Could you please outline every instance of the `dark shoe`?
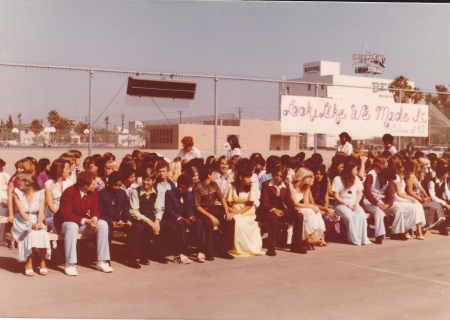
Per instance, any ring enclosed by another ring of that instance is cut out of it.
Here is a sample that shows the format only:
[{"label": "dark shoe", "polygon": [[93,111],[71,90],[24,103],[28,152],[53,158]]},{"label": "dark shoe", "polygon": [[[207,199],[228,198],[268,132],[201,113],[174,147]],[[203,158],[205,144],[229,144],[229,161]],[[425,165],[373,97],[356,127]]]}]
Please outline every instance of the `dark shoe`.
[{"label": "dark shoe", "polygon": [[403,234],[391,234],[391,235],[390,239],[393,240],[397,240],[406,241],[409,239]]},{"label": "dark shoe", "polygon": [[141,266],[136,259],[131,259],[130,261],[129,259],[128,266],[135,269],[140,269],[141,267]]},{"label": "dark shoe", "polygon": [[155,257],[155,259],[154,260],[159,263],[162,264],[168,264],[169,260],[162,256],[158,256],[160,257]]},{"label": "dark shoe", "polygon": [[230,260],[234,259],[234,256],[231,255],[227,252],[225,251],[221,253],[220,256],[221,258]]},{"label": "dark shoe", "polygon": [[439,226],[439,232],[441,235],[448,236],[449,234],[449,233],[446,226],[444,224],[443,226]]},{"label": "dark shoe", "polygon": [[212,253],[206,253],[205,258],[207,261],[214,261],[214,254]]},{"label": "dark shoe", "polygon": [[272,247],[273,248],[268,248],[268,249],[265,254],[265,255],[270,256],[276,256],[277,254],[274,248]]},{"label": "dark shoe", "polygon": [[149,265],[150,263],[149,259],[145,258],[147,259],[140,259],[140,262],[139,260],[140,265]]},{"label": "dark shoe", "polygon": [[305,254],[307,253],[307,249],[304,247],[301,246],[297,247],[291,247],[291,252],[301,254]]},{"label": "dark shoe", "polygon": [[377,244],[382,244],[383,236],[379,236],[377,237],[376,238],[376,239],[374,243]]}]

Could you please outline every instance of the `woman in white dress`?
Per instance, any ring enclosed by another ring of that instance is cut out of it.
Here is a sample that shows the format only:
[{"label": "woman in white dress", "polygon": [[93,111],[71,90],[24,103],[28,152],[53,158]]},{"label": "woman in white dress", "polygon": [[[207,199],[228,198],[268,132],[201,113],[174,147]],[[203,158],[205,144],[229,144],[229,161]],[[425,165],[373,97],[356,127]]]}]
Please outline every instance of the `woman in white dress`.
[{"label": "woman in white dress", "polygon": [[422,233],[422,226],[426,226],[426,220],[423,205],[413,197],[407,194],[405,190],[406,186],[404,178],[405,165],[400,159],[395,156],[389,159],[388,167],[397,173],[396,180],[394,180],[395,187],[394,198],[394,204],[397,204],[401,206],[403,210],[403,230],[400,230],[405,233],[405,237],[409,239],[411,236],[408,231],[410,229],[414,231],[417,239],[421,240],[425,239]]},{"label": "woman in white dress", "polygon": [[341,175],[335,177],[332,183],[332,189],[335,199],[335,204],[334,208],[336,213],[343,219],[348,231],[348,241],[353,244],[358,245],[365,245],[371,243],[367,235],[367,223],[366,214],[359,204],[363,194],[363,184],[357,176],[358,172],[358,168],[355,162],[351,161],[346,161]]},{"label": "woman in white dress", "polygon": [[234,249],[229,251],[229,254],[236,256],[246,256],[261,255],[265,254],[262,250],[262,240],[259,226],[255,220],[256,216],[254,202],[259,199],[260,193],[258,186],[251,183],[253,169],[244,164],[238,170],[236,180],[228,185],[223,198],[228,202],[229,210],[235,220],[235,232]]},{"label": "woman in white dress", "polygon": [[51,179],[47,180],[44,186],[45,188],[45,198],[47,206],[45,212],[45,224],[52,230],[54,230],[53,219],[54,214],[58,211],[60,204],[60,199],[62,194],[65,189],[73,185],[71,177],[70,162],[66,160],[58,159],[52,163],[50,170],[50,175]]},{"label": "woman in white dress", "polygon": [[292,198],[294,204],[295,202],[295,209],[304,216],[303,223],[302,240],[307,243],[309,249],[314,249],[313,245],[317,242],[322,246],[326,245],[324,237],[324,233],[326,229],[322,216],[322,213],[318,207],[311,202],[312,197],[310,189],[314,179],[313,176],[313,172],[303,166],[295,172],[293,179],[293,184],[289,184],[290,191]]},{"label": "woman in white dress", "polygon": [[38,248],[40,256],[40,275],[47,275],[45,260],[50,258],[51,251],[49,238],[44,225],[44,209],[45,205],[44,196],[44,190],[42,190],[36,176],[30,173],[20,173],[18,177],[20,189],[14,188],[14,202],[18,211],[15,215],[12,230],[13,237],[18,243],[19,261],[25,261],[25,274],[28,276],[34,276],[32,261],[33,250]]}]

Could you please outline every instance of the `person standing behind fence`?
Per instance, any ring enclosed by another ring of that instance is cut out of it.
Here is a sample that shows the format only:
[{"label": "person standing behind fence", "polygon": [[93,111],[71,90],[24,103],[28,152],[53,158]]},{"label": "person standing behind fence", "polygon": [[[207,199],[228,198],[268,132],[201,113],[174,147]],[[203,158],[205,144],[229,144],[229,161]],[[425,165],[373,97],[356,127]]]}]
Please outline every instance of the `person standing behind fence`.
[{"label": "person standing behind fence", "polygon": [[179,150],[178,157],[179,157],[186,163],[195,158],[201,158],[201,154],[200,150],[194,147],[194,142],[192,137],[190,136],[186,136],[182,138],[181,142],[183,146],[184,147]]},{"label": "person standing behind fence", "polygon": [[229,142],[230,148],[228,151],[227,156],[230,160],[232,157],[232,156],[237,155],[241,156],[241,151],[240,149],[241,147],[239,143],[238,139],[236,135],[230,135],[227,139],[228,144]]},{"label": "person standing behind fence", "polygon": [[389,151],[392,155],[395,155],[397,152],[397,150],[393,144],[394,140],[394,138],[392,135],[388,134],[384,134],[382,138],[382,142],[384,143],[384,149],[385,151]]},{"label": "person standing behind fence", "polygon": [[337,152],[342,152],[346,154],[347,156],[351,155],[353,151],[353,147],[351,143],[351,138],[347,132],[343,132],[339,135],[340,141],[340,146],[337,148]]},{"label": "person standing behind fence", "polygon": [[25,261],[25,274],[28,276],[33,276],[34,272],[33,273],[32,257],[34,249],[38,249],[40,256],[40,275],[47,275],[45,260],[50,258],[51,251],[49,238],[43,223],[44,219],[44,209],[45,205],[44,196],[44,192],[41,188],[37,179],[33,174],[24,172],[18,175],[19,187],[14,189],[14,202],[17,207],[18,212],[15,216],[12,231],[14,238],[18,243],[19,261]]}]

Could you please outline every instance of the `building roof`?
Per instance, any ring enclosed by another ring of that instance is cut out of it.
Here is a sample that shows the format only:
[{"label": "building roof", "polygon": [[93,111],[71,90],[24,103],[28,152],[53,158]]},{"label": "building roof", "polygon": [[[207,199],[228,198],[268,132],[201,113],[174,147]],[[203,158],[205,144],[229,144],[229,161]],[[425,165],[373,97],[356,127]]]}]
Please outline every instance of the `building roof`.
[{"label": "building roof", "polygon": [[[204,124],[205,121],[214,121],[214,115],[202,115],[204,116],[186,117],[182,117],[181,122],[183,124],[191,123],[198,124]],[[181,119],[177,118],[172,118],[170,119],[145,120],[140,121],[143,126],[154,125],[178,124],[179,124]],[[225,114],[220,114],[216,117],[219,119],[235,120],[239,120],[237,116],[233,113],[229,113]]]}]

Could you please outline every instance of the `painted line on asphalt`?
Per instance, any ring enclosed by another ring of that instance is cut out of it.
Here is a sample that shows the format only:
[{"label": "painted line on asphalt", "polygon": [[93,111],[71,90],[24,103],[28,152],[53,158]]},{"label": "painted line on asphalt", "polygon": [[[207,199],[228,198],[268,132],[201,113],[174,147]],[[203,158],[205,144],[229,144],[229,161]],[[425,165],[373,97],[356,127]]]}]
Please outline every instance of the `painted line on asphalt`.
[{"label": "painted line on asphalt", "polygon": [[[411,278],[426,281],[435,283],[439,284],[450,285],[450,283],[448,282],[430,279],[401,273],[387,270],[368,266],[361,265],[353,263],[346,262],[334,260],[330,260],[330,261],[337,262],[344,264],[372,270],[390,274],[395,275]],[[329,259],[325,259],[323,260],[327,260]]]}]

